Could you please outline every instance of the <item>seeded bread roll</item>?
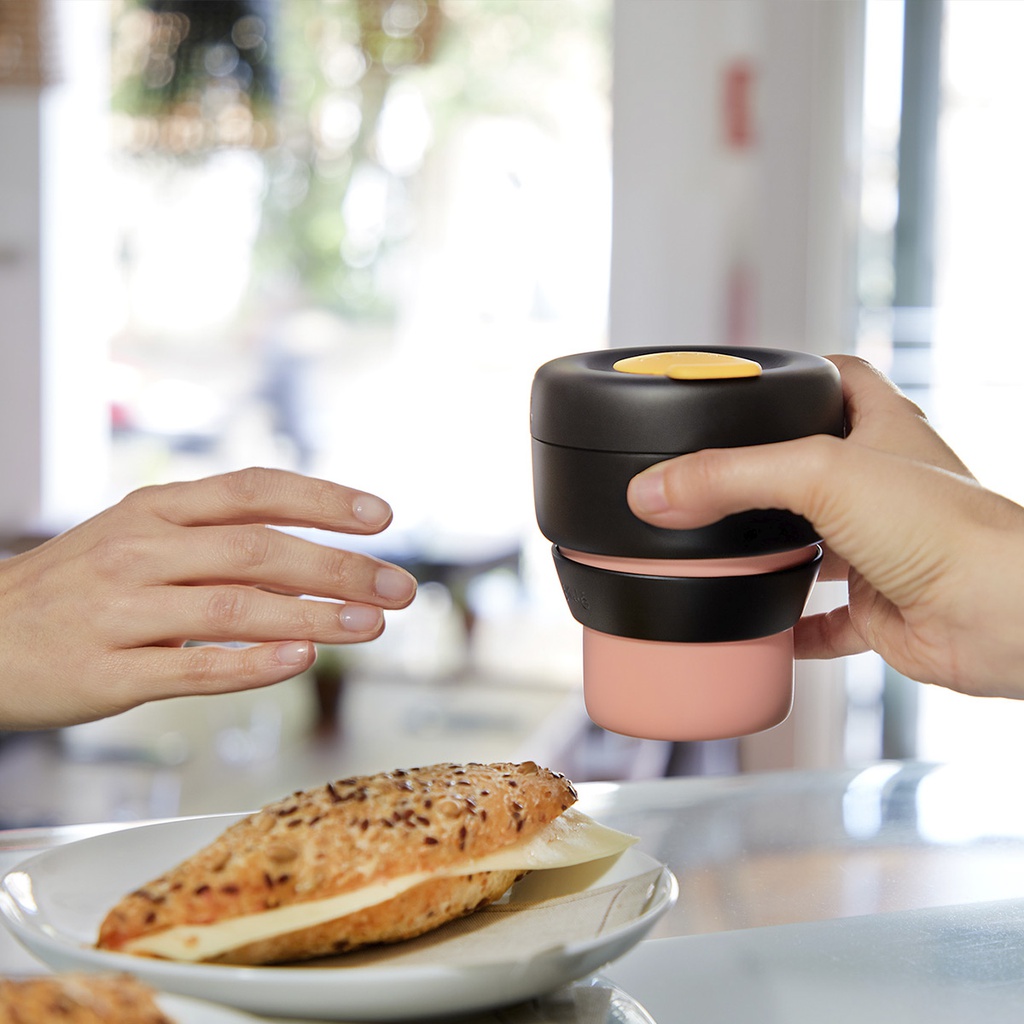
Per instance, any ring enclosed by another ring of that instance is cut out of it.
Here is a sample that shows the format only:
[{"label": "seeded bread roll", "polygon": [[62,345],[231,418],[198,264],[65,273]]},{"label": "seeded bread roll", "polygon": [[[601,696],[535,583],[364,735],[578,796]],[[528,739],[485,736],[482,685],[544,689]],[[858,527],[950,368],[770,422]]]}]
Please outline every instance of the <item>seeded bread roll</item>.
[{"label": "seeded bread roll", "polygon": [[528,762],[521,764],[444,764],[345,779],[282,799],[237,822],[203,850],[125,898],[109,912],[100,929],[97,947],[120,951],[136,939],[182,925],[200,925],[350,893],[370,885],[421,872],[438,874],[392,898],[338,918],[239,946],[205,960],[237,964],[263,964],[307,959],[381,942],[394,942],[419,935],[498,899],[524,872],[503,870],[460,875],[458,866],[534,836],[576,801],[576,793],[566,778]]},{"label": "seeded bread roll", "polygon": [[56,1021],[66,1024],[174,1024],[155,1004],[153,990],[129,975],[110,975],[65,974],[18,979],[0,979],[0,1024],[33,1024]]}]

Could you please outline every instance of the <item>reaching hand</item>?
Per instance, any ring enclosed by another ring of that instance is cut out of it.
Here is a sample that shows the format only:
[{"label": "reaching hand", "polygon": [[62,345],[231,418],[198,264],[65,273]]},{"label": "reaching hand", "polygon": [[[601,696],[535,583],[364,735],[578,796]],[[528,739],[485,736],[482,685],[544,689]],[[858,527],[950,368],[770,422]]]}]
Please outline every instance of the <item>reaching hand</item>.
[{"label": "reaching hand", "polygon": [[[380,498],[331,483],[277,470],[250,469],[202,480],[141,489],[84,523],[22,555],[0,562],[0,725],[7,728],[53,727],[105,717],[146,701],[180,695],[217,693],[263,686],[294,676],[313,664],[316,642],[337,644],[371,640],[384,630],[383,610],[405,607],[415,595],[415,581],[407,572],[368,556],[339,550],[294,537],[266,525],[299,526],[363,535],[381,532],[391,521],[391,510]],[[244,647],[182,646],[186,641],[248,641]]]}]

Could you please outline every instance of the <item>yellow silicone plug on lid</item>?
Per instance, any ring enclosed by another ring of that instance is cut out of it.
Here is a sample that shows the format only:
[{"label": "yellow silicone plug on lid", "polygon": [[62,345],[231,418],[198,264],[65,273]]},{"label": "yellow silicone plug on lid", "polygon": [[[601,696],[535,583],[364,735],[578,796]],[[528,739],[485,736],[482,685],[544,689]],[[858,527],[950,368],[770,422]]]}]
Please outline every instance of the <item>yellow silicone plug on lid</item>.
[{"label": "yellow silicone plug on lid", "polygon": [[755,377],[761,375],[762,367],[756,361],[723,353],[695,351],[676,351],[672,352],[657,352],[624,358],[613,363],[613,369],[622,372],[667,377],[678,380],[702,380]]}]

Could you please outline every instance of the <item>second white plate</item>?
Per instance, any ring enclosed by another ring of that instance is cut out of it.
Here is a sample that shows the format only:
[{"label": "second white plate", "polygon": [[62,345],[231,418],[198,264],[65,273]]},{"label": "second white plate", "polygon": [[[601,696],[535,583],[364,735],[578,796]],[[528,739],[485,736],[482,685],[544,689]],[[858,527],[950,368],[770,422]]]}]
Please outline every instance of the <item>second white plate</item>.
[{"label": "second white plate", "polygon": [[182,996],[162,994],[158,997],[157,1002],[163,1012],[177,1024],[257,1024],[258,1019],[242,1012],[219,1005]]}]

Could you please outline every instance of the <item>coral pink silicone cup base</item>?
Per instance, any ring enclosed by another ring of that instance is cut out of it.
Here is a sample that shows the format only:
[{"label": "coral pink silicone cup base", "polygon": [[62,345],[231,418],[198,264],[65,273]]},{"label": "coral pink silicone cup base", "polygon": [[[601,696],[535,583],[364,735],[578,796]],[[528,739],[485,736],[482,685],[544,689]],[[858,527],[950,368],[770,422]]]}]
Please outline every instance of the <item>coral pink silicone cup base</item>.
[{"label": "coral pink silicone cup base", "polygon": [[[719,739],[745,735],[774,727],[786,719],[793,704],[793,629],[758,639],[720,643],[672,643],[615,636],[583,627],[583,667],[585,703],[589,717],[604,729],[635,737],[678,741]],[[743,559],[719,559],[676,561],[617,558],[561,549],[565,556],[606,569],[668,575],[739,575],[773,571],[806,561],[817,553],[816,544],[806,548]]]},{"label": "coral pink silicone cup base", "polygon": [[793,630],[753,640],[711,644],[680,644],[619,637],[583,628],[583,664],[585,705],[592,721],[608,730],[636,737],[677,741],[719,739],[762,731],[782,723],[790,712],[793,698]]}]

